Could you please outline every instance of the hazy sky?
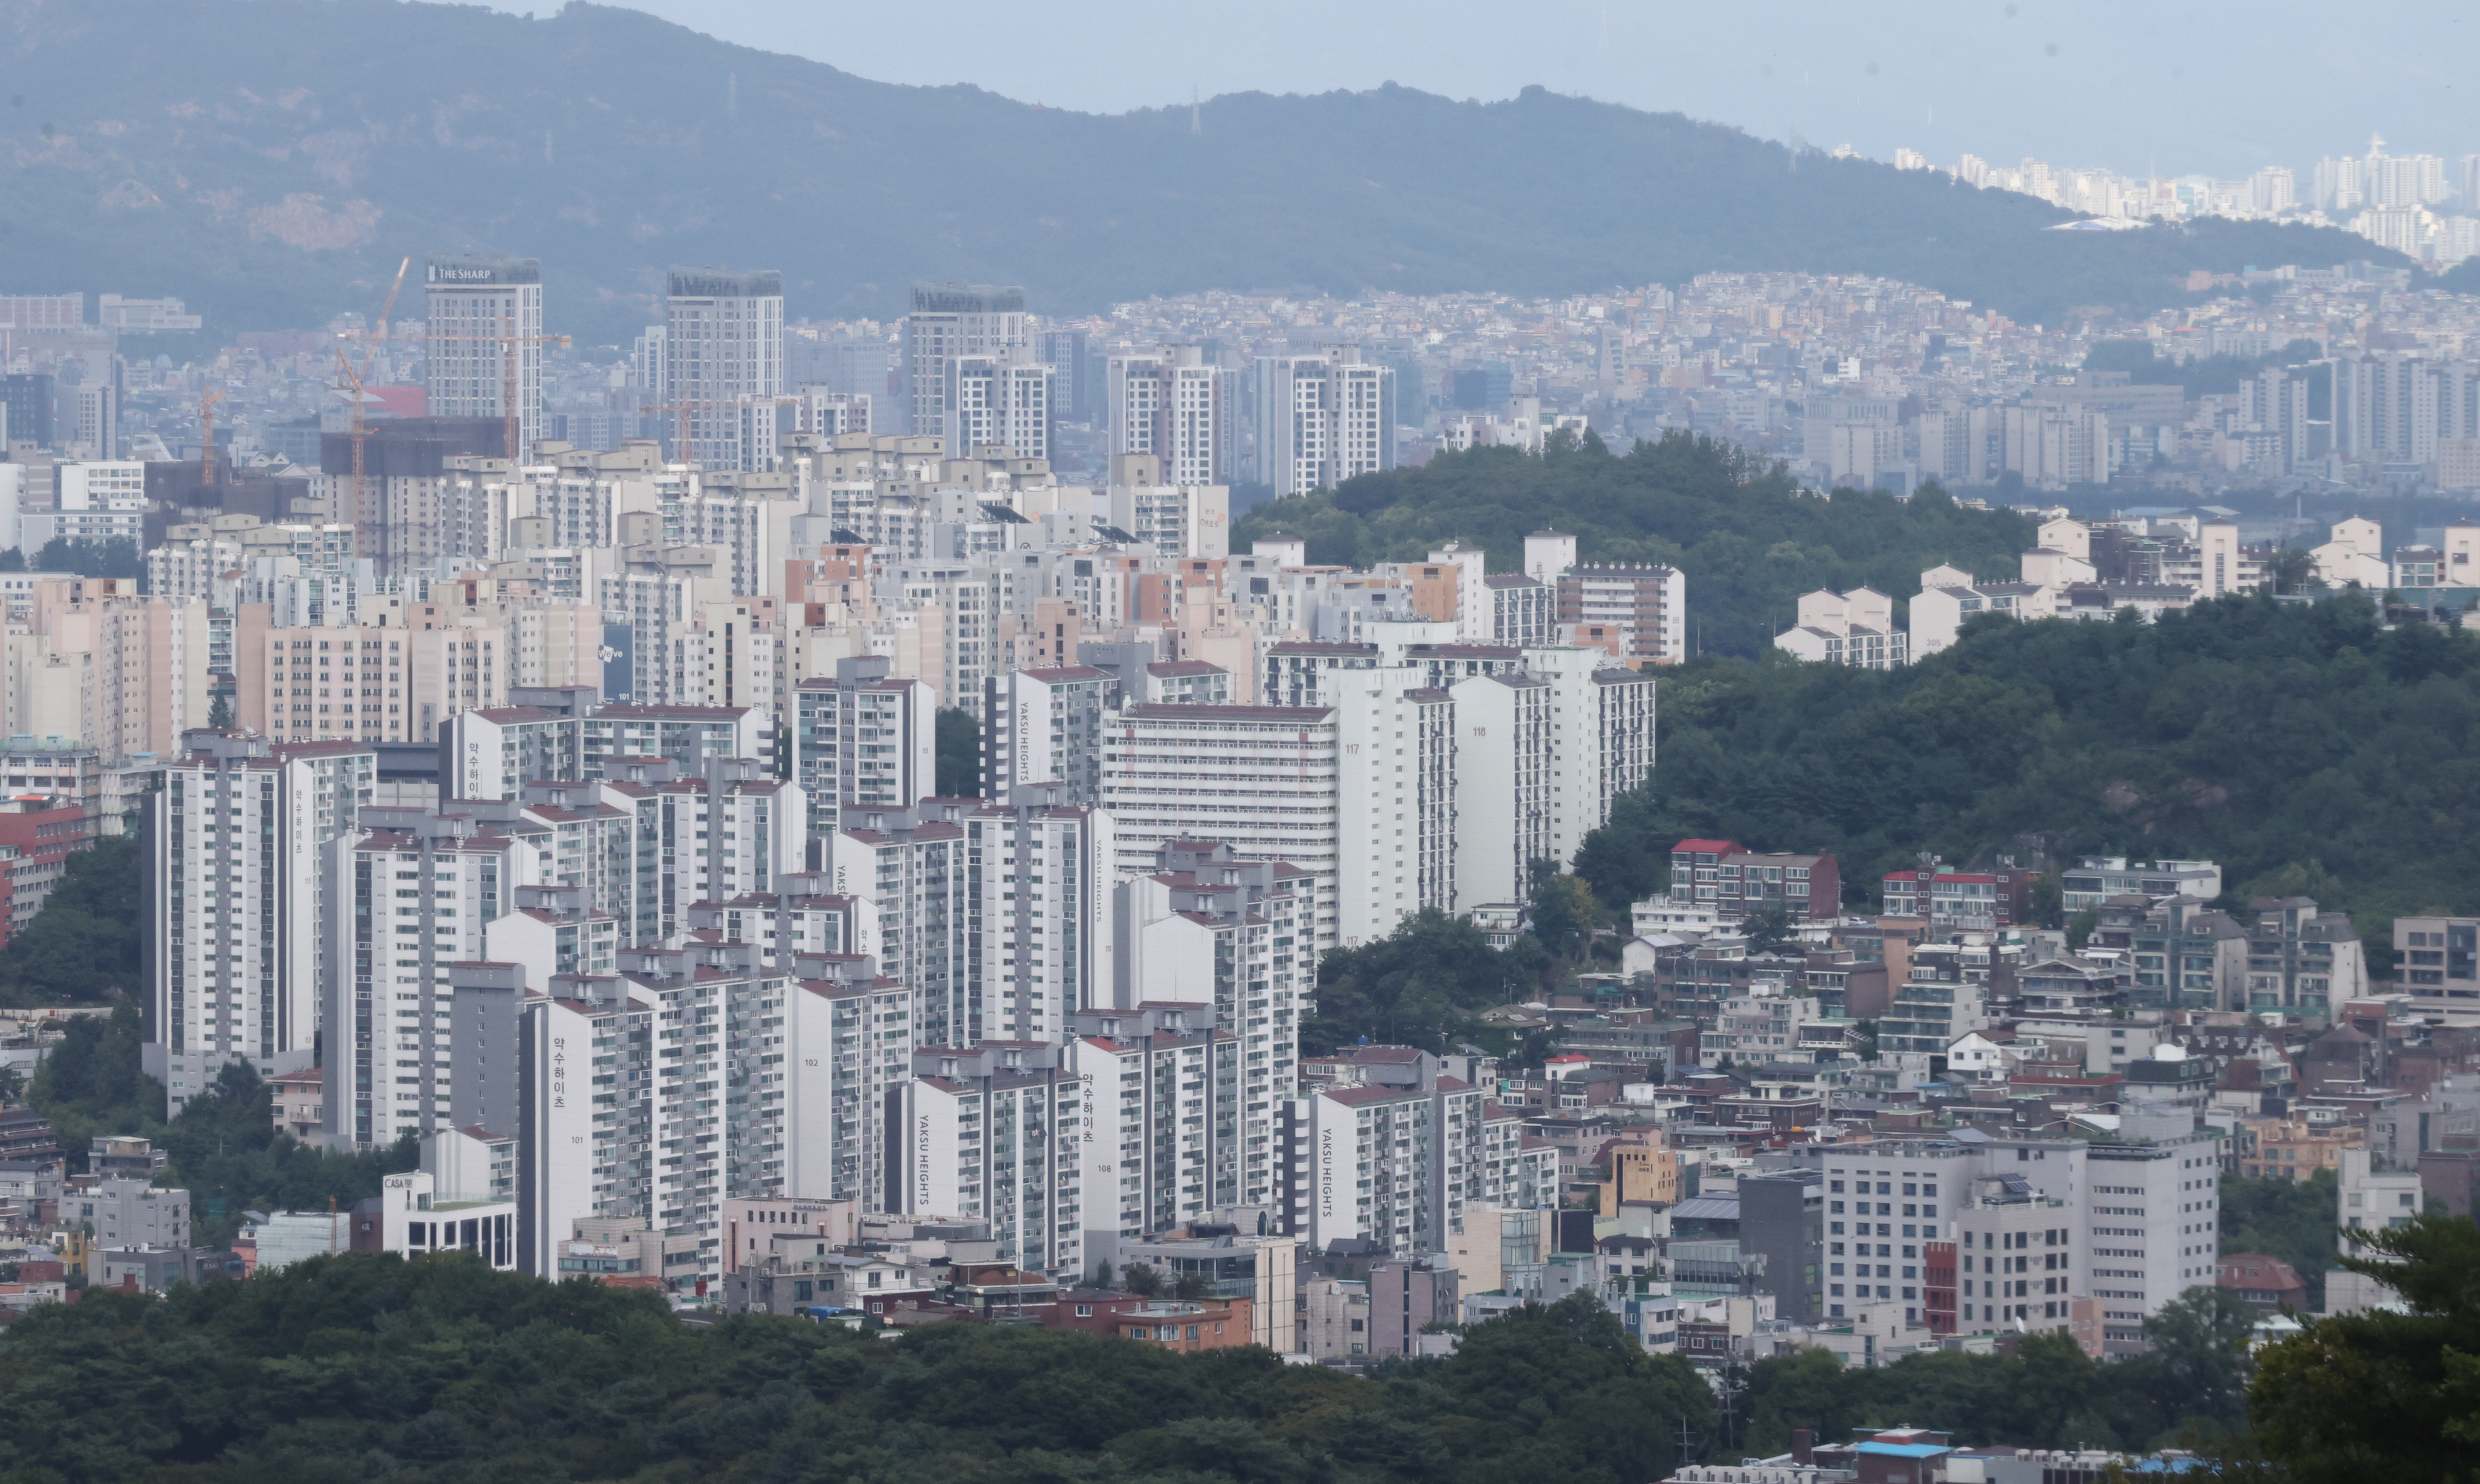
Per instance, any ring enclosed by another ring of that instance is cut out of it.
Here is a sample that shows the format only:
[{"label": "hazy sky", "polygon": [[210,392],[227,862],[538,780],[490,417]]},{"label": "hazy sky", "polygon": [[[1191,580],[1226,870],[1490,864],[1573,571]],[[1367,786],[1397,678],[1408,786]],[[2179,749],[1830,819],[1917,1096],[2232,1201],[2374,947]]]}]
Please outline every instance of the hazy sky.
[{"label": "hazy sky", "polygon": [[[1356,90],[1388,81],[1460,97],[1503,98],[1530,84],[1834,146],[1845,142],[1876,159],[1908,145],[1950,166],[1964,150],[2005,164],[2033,154],[2058,164],[2233,176],[2270,162],[2304,167],[2323,154],[2361,154],[2373,131],[2396,153],[2480,153],[2480,10],[2403,0],[2271,0],[2212,6],[2132,0],[1901,3],[1686,4],[1590,0],[1249,0],[1245,4],[917,0],[864,5],[799,0],[638,0],[636,7],[738,43],[806,56],[869,78],[914,84],[971,83],[1016,98],[1103,113],[1188,100],[1189,92]],[[505,11],[551,13],[547,0],[498,0]]]}]

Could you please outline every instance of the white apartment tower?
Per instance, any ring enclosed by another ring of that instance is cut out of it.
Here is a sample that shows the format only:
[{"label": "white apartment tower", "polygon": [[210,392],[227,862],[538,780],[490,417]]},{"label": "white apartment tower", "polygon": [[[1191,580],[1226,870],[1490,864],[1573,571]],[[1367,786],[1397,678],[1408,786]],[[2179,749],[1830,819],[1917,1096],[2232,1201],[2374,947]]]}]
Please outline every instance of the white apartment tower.
[{"label": "white apartment tower", "polygon": [[974,900],[967,865],[966,801],[932,801],[907,809],[853,809],[842,827],[824,841],[824,867],[835,894],[867,899],[878,921],[881,969],[911,987],[915,998],[913,1028],[919,1045],[970,1046],[982,1038],[985,1008],[967,946]]},{"label": "white apartment tower", "polygon": [[323,984],[322,849],[349,829],[375,786],[375,755],[364,746],[342,742],[272,747],[260,738],[197,730],[184,736],[185,753],[167,765],[164,788],[151,798],[147,957],[149,1025],[142,1059],[146,1073],[164,1083],[171,1114],[211,1085],[225,1062],[245,1062],[267,1077],[310,1066],[315,1054]]},{"label": "white apartment tower", "polygon": [[1122,681],[1114,672],[1085,664],[995,673],[984,680],[982,742],[982,788],[987,797],[1007,798],[1020,785],[1055,782],[1066,787],[1065,803],[1078,806],[1098,806],[1102,793],[1103,721],[1119,701]]},{"label": "white apartment tower", "polygon": [[1107,364],[1106,382],[1111,454],[1150,454],[1161,460],[1161,482],[1176,486],[1227,485],[1233,476],[1239,373],[1205,362],[1199,346],[1170,346],[1151,354],[1112,357]]},{"label": "white apartment tower", "polygon": [[989,446],[1004,446],[1020,458],[1047,459],[1050,454],[1054,368],[1035,359],[1030,349],[1019,345],[996,351],[955,355],[946,360],[941,428],[947,448],[962,458]]},{"label": "white apartment tower", "polygon": [[1120,872],[1133,877],[1152,869],[1164,845],[1182,840],[1226,841],[1242,859],[1288,861],[1315,878],[1318,905],[1317,950],[1336,945],[1338,927],[1332,907],[1338,867],[1337,801],[1340,763],[1335,708],[1141,704],[1124,706],[1105,731],[1101,802],[1117,823]]},{"label": "white apartment tower", "polygon": [[902,811],[936,792],[935,745],[936,693],[921,680],[891,678],[891,661],[878,655],[838,659],[834,676],[799,679],[794,686],[794,715],[791,735],[793,777],[807,795],[812,836],[822,837],[835,830],[840,807],[846,806]]},{"label": "white apartment tower", "polygon": [[1361,360],[1358,346],[1337,346],[1316,355],[1264,357],[1254,362],[1255,438],[1253,468],[1256,480],[1272,485],[1278,498],[1335,485],[1350,477],[1395,467],[1394,370]]},{"label": "white apartment tower", "polygon": [[1227,844],[1187,841],[1164,847],[1157,869],[1116,887],[1119,982],[1113,1001],[1123,1011],[1156,1003],[1211,1006],[1215,1023],[1239,1043],[1239,1132],[1237,1201],[1252,1205],[1274,1204],[1279,1194],[1274,1138],[1281,1102],[1296,1095],[1299,1023],[1313,977],[1314,883],[1305,872],[1279,862],[1239,860]]},{"label": "white apartment tower", "polygon": [[1070,1034],[1075,1012],[1110,1001],[1117,977],[1111,886],[1117,858],[1111,816],[1102,810],[1070,804],[1063,784],[1022,784],[965,816],[966,874],[971,898],[967,968],[977,983],[974,997],[981,1009],[980,1037],[1020,1042],[1058,1041]]},{"label": "white apartment tower", "polygon": [[517,887],[537,881],[538,856],[531,846],[506,834],[474,832],[472,820],[410,809],[373,809],[367,832],[339,836],[325,852],[326,954],[330,966],[323,1020],[323,1131],[343,1148],[382,1149],[407,1132],[423,1136],[453,1124],[452,964],[487,959],[487,925],[514,908]]},{"label": "white apartment tower", "polygon": [[[902,400],[906,433],[934,436],[944,431],[949,361],[961,356],[983,356],[1030,346],[1030,331],[1022,288],[958,283],[916,282],[912,287],[912,309],[903,323],[901,353]],[[967,452],[950,444],[951,452]]]},{"label": "white apartment tower", "polygon": [[1074,1273],[1083,1269],[1086,1184],[1077,1178],[1087,1139],[1087,1103],[1101,1094],[1064,1063],[1063,1047],[1057,1042],[991,1041],[974,1047],[925,1047],[913,1055],[914,1076],[903,1086],[901,1153],[891,1170],[883,1210],[988,1221],[999,1258],[1031,1271]]},{"label": "white apartment tower", "polygon": [[1337,870],[1332,885],[1336,941],[1346,948],[1376,941],[1390,934],[1404,919],[1427,908],[1452,912],[1457,907],[1459,739],[1456,704],[1449,691],[1430,686],[1420,665],[1331,671],[1320,694],[1332,703],[1337,733]]},{"label": "white apartment tower", "polygon": [[539,259],[500,255],[431,255],[426,259],[426,385],[430,417],[504,420],[508,414],[507,382],[513,371],[519,446],[503,453],[516,458],[542,437],[543,300]]},{"label": "white apartment tower", "polygon": [[774,270],[740,271],[674,268],[668,276],[667,370],[675,408],[667,426],[687,429],[687,447],[673,449],[675,458],[712,470],[770,470],[775,462],[776,401],[786,393],[784,367],[784,295],[782,274]]}]

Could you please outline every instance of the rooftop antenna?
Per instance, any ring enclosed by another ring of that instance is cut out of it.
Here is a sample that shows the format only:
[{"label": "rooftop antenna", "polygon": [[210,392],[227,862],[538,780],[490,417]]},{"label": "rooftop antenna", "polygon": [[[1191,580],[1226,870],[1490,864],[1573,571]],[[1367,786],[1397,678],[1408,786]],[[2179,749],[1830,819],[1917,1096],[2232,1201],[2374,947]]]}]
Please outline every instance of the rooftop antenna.
[{"label": "rooftop antenna", "polygon": [[1201,135],[1201,109],[1200,97],[1200,90],[1193,83],[1192,90],[1192,110],[1191,132],[1193,136]]},{"label": "rooftop antenna", "polygon": [[1597,50],[1607,54],[1611,49],[1609,23],[1609,7],[1605,5],[1600,8],[1600,30]]}]

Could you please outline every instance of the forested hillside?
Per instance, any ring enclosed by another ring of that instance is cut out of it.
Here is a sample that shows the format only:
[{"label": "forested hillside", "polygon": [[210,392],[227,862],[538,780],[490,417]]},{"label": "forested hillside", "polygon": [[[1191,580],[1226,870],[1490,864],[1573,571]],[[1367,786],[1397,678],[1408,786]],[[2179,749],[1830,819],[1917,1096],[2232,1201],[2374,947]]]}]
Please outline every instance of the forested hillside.
[{"label": "forested hillside", "polygon": [[1758,850],[1833,850],[1848,892],[1873,894],[1878,876],[1932,850],[1958,863],[2036,834],[2055,859],[2085,852],[2217,858],[2235,896],[2300,893],[2352,913],[2380,967],[2391,964],[2387,924],[2396,913],[2480,910],[2480,636],[2428,627],[2383,629],[2370,600],[2351,594],[2312,603],[2249,598],[2210,601],[2155,624],[1978,621],[1953,649],[1905,670],[1879,673],[1806,664],[1771,653],[1761,663],[1706,659],[1668,677],[1661,692],[1659,761],[1652,785],[1626,798],[1582,851],[1578,867],[1604,904],[1639,899],[1666,880],[1665,850],[1682,836],[1729,836]]},{"label": "forested hillside", "polygon": [[1711,1394],[1682,1356],[1647,1356],[1606,1312],[1582,1297],[1474,1327],[1458,1355],[1396,1385],[1287,1364],[1259,1348],[1172,1354],[1146,1343],[1016,1326],[951,1321],[890,1341],[798,1319],[759,1318],[687,1328],[652,1293],[497,1274],[456,1254],[406,1262],[376,1254],[312,1260],[278,1272],[155,1298],[91,1292],[77,1306],[43,1308],[0,1333],[0,1471],[65,1484],[308,1484],[312,1481],[808,1480],[881,1484],[1230,1480],[1240,1484],[1643,1484],[1672,1471],[1681,1423],[1706,1441],[1718,1437]]},{"label": "forested hillside", "polygon": [[1549,526],[1577,535],[1582,561],[1656,562],[1677,566],[1686,574],[1694,646],[1700,652],[1756,655],[1792,621],[1801,593],[1871,585],[1902,600],[1918,590],[1921,571],[1946,561],[1986,576],[2014,578],[2018,554],[2034,542],[2033,522],[2010,510],[1966,510],[1930,486],[1907,502],[1876,491],[1837,491],[1831,500],[1801,493],[1786,473],[1735,446],[1679,431],[1615,457],[1596,436],[1553,439],[1538,457],[1511,448],[1480,448],[1258,506],[1234,526],[1234,546],[1279,529],[1305,538],[1313,564],[1421,559],[1437,545],[1457,539],[1486,548],[1491,571],[1521,571],[1523,536]]},{"label": "forested hillside", "polygon": [[1397,87],[1308,96],[1244,93],[1108,116],[1047,108],[971,88],[892,87],[808,60],[731,44],[628,9],[545,2],[537,12],[382,0],[4,0],[0,42],[13,62],[0,116],[0,242],[14,293],[177,294],[218,330],[319,324],[344,309],[372,313],[400,256],[478,247],[542,258],[548,329],[618,345],[642,326],[670,263],[782,269],[791,314],[891,316],[916,276],[1022,283],[1037,313],[1090,313],[1116,301],[1200,290],[1577,293],[1727,270],[1854,271],[1917,281],[2027,321],[2063,320],[2075,306],[2160,307],[2183,303],[2190,270],[2395,256],[2338,230],[2224,220],[2129,233],[2047,232],[2070,215],[2028,195],[1960,187],[1950,176],[1774,144],[1737,130],[1532,89],[1508,101],[1466,102]]}]

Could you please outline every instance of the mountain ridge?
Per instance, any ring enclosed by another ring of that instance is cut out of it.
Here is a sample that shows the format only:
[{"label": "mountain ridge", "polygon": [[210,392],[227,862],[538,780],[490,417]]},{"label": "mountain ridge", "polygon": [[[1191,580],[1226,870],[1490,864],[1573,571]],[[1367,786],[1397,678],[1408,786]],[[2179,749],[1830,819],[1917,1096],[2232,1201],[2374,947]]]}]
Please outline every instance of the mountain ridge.
[{"label": "mountain ridge", "polygon": [[641,13],[576,2],[540,20],[468,7],[359,0],[5,0],[0,39],[16,61],[0,118],[0,252],[13,291],[178,294],[220,330],[317,323],[342,309],[372,309],[400,255],[487,247],[543,259],[549,320],[590,341],[621,342],[653,312],[667,263],[783,268],[793,315],[896,315],[913,277],[1023,282],[1037,310],[1082,314],[1119,300],[1217,288],[1558,294],[1735,269],[1807,269],[1901,277],[2030,320],[2089,304],[2146,309],[2179,301],[2187,270],[2388,256],[2340,232],[2233,222],[2114,234],[2042,233],[2070,215],[2030,197],[1956,187],[1950,177],[1789,149],[1731,128],[1531,89],[1502,103],[1460,102],[1391,84],[1362,92],[1227,94],[1202,103],[1196,134],[1186,105],[1104,116],[1020,102],[973,86],[874,83],[821,63],[721,41]]}]

